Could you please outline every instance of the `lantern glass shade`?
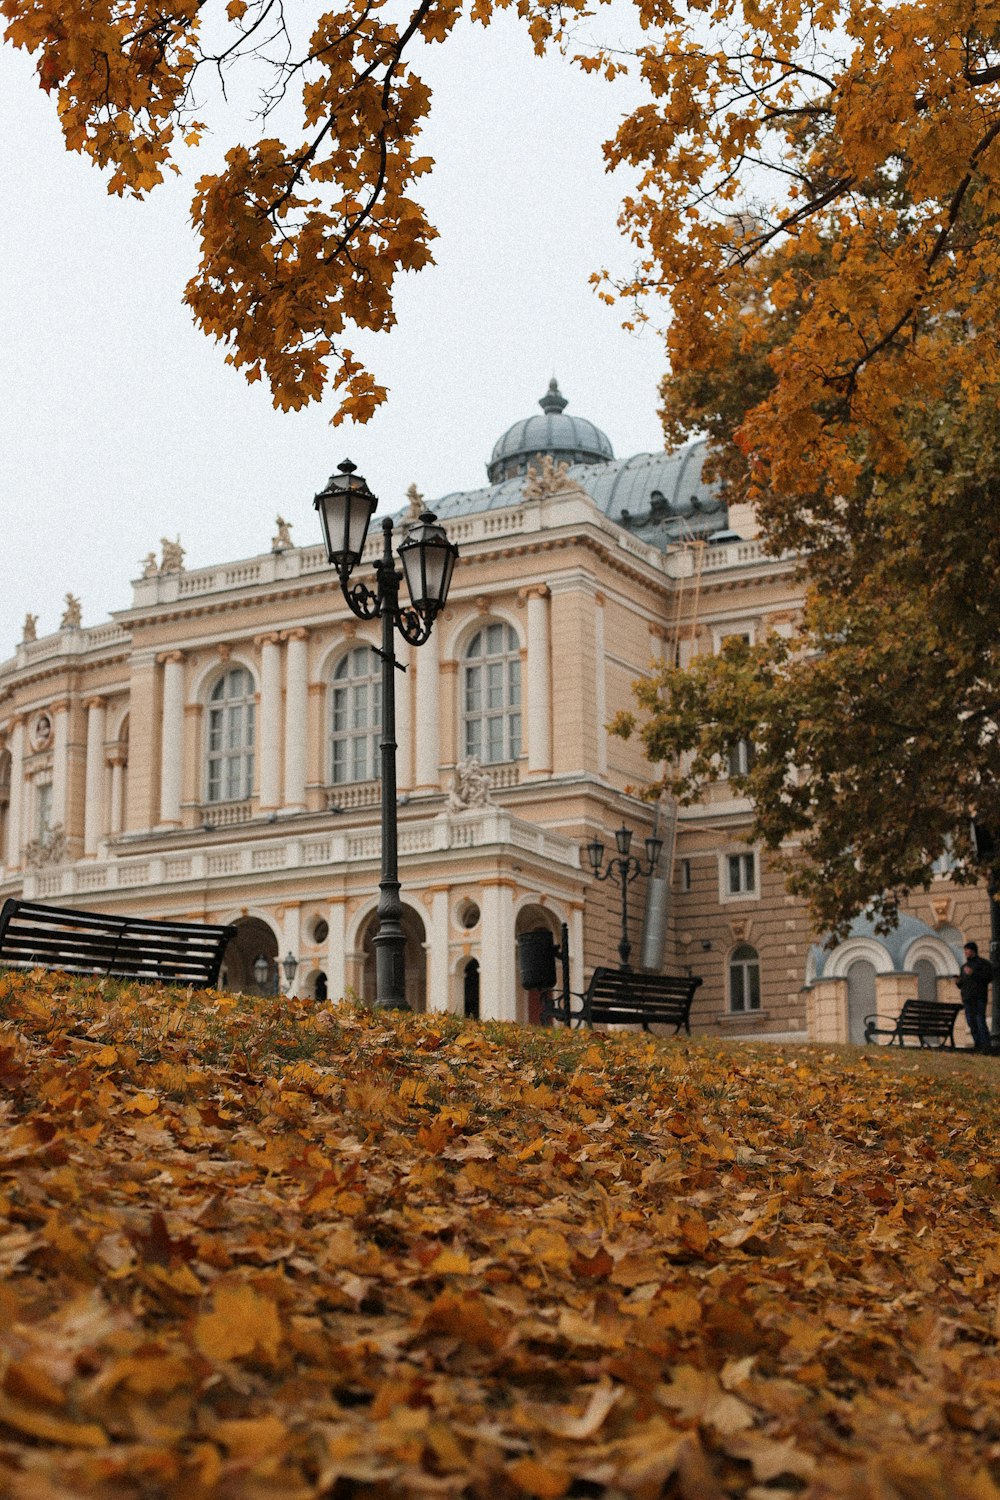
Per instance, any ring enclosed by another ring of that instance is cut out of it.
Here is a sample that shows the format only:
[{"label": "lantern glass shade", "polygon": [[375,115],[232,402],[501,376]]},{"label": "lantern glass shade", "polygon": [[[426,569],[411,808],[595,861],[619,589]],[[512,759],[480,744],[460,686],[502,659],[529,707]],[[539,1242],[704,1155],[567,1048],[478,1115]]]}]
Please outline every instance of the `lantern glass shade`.
[{"label": "lantern glass shade", "polygon": [[646,857],[652,871],[656,868],[663,844],[663,840],[655,836],[648,836],[645,841]]},{"label": "lantern glass shade", "polygon": [[267,958],[263,955],[259,955],[253,965],[253,976],[256,983],[259,987],[263,987],[267,982],[269,974],[269,964]]},{"label": "lantern glass shade", "polygon": [[604,844],[599,840],[595,839],[587,843],[587,854],[592,867],[595,874],[599,871],[604,857]]},{"label": "lantern glass shade", "polygon": [[282,961],[282,966],[286,981],[290,986],[294,980],[298,965],[298,961],[290,950]]},{"label": "lantern glass shade", "polygon": [[318,511],[328,560],[342,576],[349,575],[361,558],[371,518],[377,507],[378,502],[354,464],[346,460],[338,466],[338,470],[328,481],[325,489],[315,496],[314,505]]},{"label": "lantern glass shade", "polygon": [[624,858],[628,857],[632,836],[632,832],[623,824],[615,833],[616,843],[619,855]]},{"label": "lantern glass shade", "polygon": [[433,620],[445,604],[458,551],[457,546],[449,540],[445,531],[430,511],[424,511],[410,530],[398,551],[412,605],[422,618]]}]

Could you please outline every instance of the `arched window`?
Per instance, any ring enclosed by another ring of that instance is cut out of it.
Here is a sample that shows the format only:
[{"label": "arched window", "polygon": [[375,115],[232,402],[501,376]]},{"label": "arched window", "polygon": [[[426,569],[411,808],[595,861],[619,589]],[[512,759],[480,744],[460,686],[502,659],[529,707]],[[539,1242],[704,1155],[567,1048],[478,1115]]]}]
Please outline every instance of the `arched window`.
[{"label": "arched window", "polygon": [[381,704],[381,663],[369,646],[361,646],[353,649],[341,659],[334,671],[331,685],[330,778],[332,785],[378,779],[380,774]]},{"label": "arched window", "polygon": [[516,760],[521,752],[520,652],[517,634],[511,626],[496,621],[475,632],[465,653],[462,685],[463,757],[474,757],[484,764]]},{"label": "arched window", "polygon": [[242,668],[235,668],[228,671],[215,685],[209,699],[207,743],[207,801],[211,803],[243,800],[252,795],[254,772],[255,722],[254,682],[250,672]]},{"label": "arched window", "polygon": [[729,963],[729,1007],[731,1012],[755,1011],[760,1009],[760,977],[759,956],[756,949],[746,944],[740,944],[732,953]]}]

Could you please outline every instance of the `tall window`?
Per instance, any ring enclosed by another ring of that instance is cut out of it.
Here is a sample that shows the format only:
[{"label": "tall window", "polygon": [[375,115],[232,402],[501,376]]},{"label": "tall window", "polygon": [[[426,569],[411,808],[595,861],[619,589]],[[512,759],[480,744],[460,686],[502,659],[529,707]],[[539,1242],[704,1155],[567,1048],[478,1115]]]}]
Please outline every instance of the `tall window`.
[{"label": "tall window", "polygon": [[729,1002],[732,1013],[760,1010],[760,972],[758,951],[750,945],[742,944],[733,951],[729,963]]},{"label": "tall window", "polygon": [[729,777],[746,775],[754,764],[754,748],[752,742],[747,739],[741,739],[729,748],[726,758],[727,762],[727,773]]},{"label": "tall window", "polygon": [[381,666],[378,658],[368,645],[353,649],[341,659],[334,671],[331,686],[331,784],[376,780],[380,774],[381,704]]},{"label": "tall window", "polygon": [[521,751],[521,732],[520,659],[518,638],[512,626],[497,622],[485,626],[475,633],[467,649],[463,665],[463,754],[465,758],[475,757],[482,763],[494,763],[518,759]]},{"label": "tall window", "polygon": [[252,795],[254,772],[255,722],[254,682],[250,672],[242,668],[234,668],[226,673],[215,685],[209,698],[207,773],[207,801],[211,803],[242,800]]},{"label": "tall window", "polygon": [[756,891],[756,877],[755,858],[754,853],[727,855],[727,891],[729,895],[734,895],[752,893]]}]

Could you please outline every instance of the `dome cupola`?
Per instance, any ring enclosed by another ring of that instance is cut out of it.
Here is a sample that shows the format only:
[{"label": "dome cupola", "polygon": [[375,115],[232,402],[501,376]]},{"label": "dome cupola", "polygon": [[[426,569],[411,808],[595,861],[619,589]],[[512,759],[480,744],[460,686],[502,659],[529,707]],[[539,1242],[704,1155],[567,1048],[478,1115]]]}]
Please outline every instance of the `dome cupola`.
[{"label": "dome cupola", "polygon": [[587,419],[566,414],[567,403],[554,376],[539,403],[543,414],[531,416],[514,423],[497,441],[486,469],[491,484],[526,473],[530,464],[537,464],[541,456],[548,453],[556,463],[581,464],[607,464],[614,456],[610,441],[598,427]]}]

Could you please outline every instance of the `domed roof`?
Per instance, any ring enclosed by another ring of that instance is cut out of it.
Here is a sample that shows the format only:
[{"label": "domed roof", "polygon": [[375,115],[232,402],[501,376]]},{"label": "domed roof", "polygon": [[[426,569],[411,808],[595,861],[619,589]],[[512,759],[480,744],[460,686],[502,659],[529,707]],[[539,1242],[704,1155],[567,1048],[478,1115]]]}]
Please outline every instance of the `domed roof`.
[{"label": "domed roof", "polygon": [[556,463],[564,461],[570,464],[605,464],[615,457],[609,439],[595,424],[584,418],[566,415],[567,402],[553,377],[545,394],[538,403],[544,414],[531,416],[514,423],[497,441],[486,469],[491,484],[527,472],[528,465],[536,461],[539,455],[550,454]]}]

